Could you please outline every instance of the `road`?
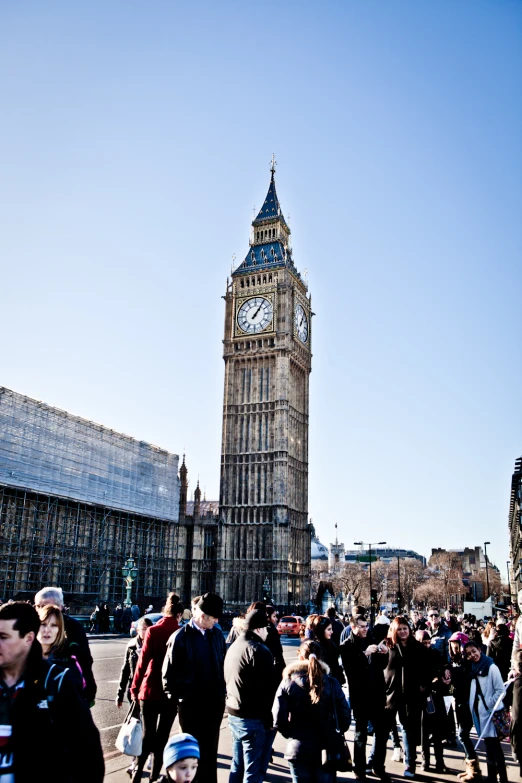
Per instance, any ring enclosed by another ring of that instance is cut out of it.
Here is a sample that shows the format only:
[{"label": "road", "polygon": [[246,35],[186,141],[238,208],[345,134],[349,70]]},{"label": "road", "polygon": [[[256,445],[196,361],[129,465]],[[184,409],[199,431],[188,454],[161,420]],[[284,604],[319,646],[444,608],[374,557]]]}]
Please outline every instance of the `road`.
[{"label": "road", "polygon": [[[124,658],[125,649],[129,639],[121,637],[116,637],[112,639],[99,639],[93,638],[89,640],[94,663],[94,674],[98,688],[95,706],[92,711],[95,722],[100,731],[104,753],[116,755],[114,743],[125,714],[125,705],[119,710],[116,706],[115,701],[121,668]],[[286,662],[295,658],[299,644],[298,640],[284,638],[283,643]]]},{"label": "road", "polygon": [[[129,779],[125,773],[129,761],[115,750],[114,743],[120,726],[125,714],[125,706],[119,711],[115,704],[115,700],[120,671],[128,638],[115,637],[114,639],[90,639],[91,650],[94,658],[94,673],[99,688],[93,713],[94,720],[100,731],[106,763],[106,783],[128,783]],[[464,770],[463,751],[451,749],[445,749],[445,764],[454,771],[451,775],[439,775],[417,772],[416,779],[425,783],[431,782],[456,781],[455,774]],[[271,783],[291,783],[287,764],[283,758],[285,740],[278,734],[274,744],[274,762],[270,767],[266,779]],[[230,760],[230,737],[225,716],[223,723],[219,747],[218,770],[218,783],[228,783]],[[504,742],[503,746],[508,768],[509,781],[520,781],[518,766],[513,761],[508,743]],[[283,638],[283,650],[287,663],[295,659],[299,644],[299,640]],[[402,764],[391,762],[392,743],[388,743],[387,770],[394,780],[402,780]],[[351,773],[337,775],[338,782],[354,780]],[[353,722],[348,734],[350,748],[353,752]],[[483,752],[480,756],[482,769],[485,774],[486,768]],[[177,720],[174,725],[174,730],[179,731]],[[378,781],[373,776],[368,781]],[[148,778],[144,775],[144,783]]]}]

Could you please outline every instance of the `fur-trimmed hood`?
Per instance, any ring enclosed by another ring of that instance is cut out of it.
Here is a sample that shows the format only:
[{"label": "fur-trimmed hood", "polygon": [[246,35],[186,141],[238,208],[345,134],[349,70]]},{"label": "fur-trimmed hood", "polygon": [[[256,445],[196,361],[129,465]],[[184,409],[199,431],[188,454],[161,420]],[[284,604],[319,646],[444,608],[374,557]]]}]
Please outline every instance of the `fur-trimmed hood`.
[{"label": "fur-trimmed hood", "polygon": [[239,633],[245,630],[244,623],[245,625],[245,618],[239,617],[237,617],[232,619],[232,625],[233,629]]},{"label": "fur-trimmed hood", "polygon": [[[293,674],[299,676],[308,675],[308,662],[306,661],[297,660],[287,666],[286,667],[283,672],[283,680],[293,678]],[[324,674],[328,675],[330,672],[328,665],[322,661],[317,661],[322,669]]]}]

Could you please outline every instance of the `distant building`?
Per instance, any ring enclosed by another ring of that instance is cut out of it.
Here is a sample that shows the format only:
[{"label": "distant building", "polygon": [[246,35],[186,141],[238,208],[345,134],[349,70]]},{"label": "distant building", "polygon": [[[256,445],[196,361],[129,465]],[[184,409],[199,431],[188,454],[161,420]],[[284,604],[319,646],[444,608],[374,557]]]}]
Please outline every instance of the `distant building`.
[{"label": "distant building", "polygon": [[508,523],[509,527],[510,545],[510,589],[513,599],[521,588],[522,590],[522,539],[521,535],[522,517],[522,456],[516,460],[511,482],[510,502]]},{"label": "distant building", "polygon": [[313,537],[311,543],[311,558],[312,562],[323,561],[328,562],[329,558],[329,552],[327,547],[323,544],[320,541],[317,537]]},{"label": "distant building", "polygon": [[[426,558],[418,553],[412,550],[390,547],[372,547],[371,552],[372,561],[379,560],[385,563],[390,563],[397,560],[397,558],[404,559],[413,559],[418,561],[424,566],[426,566]],[[347,550],[345,554],[345,562],[368,562],[370,553],[367,549],[359,548],[355,550]]]},{"label": "distant building", "polygon": [[[436,561],[437,555],[446,554],[452,554],[457,560],[462,570],[462,580],[464,587],[467,591],[467,600],[482,602],[487,599],[486,592],[486,559],[484,551],[481,546],[456,549],[433,548],[428,566],[436,565]],[[500,581],[500,574],[499,569],[488,559],[488,568],[491,581],[494,577]]]},{"label": "distant building", "polygon": [[[329,569],[340,563],[351,563],[358,562],[365,563],[369,562],[369,551],[361,548],[350,550],[346,550],[344,544],[337,541],[328,547],[321,543],[318,537],[315,534],[312,538],[312,562],[323,561],[328,561]],[[426,567],[426,558],[413,550],[389,547],[383,547],[371,548],[372,562],[379,560],[386,563],[395,562],[398,556],[401,559],[415,559]]]}]

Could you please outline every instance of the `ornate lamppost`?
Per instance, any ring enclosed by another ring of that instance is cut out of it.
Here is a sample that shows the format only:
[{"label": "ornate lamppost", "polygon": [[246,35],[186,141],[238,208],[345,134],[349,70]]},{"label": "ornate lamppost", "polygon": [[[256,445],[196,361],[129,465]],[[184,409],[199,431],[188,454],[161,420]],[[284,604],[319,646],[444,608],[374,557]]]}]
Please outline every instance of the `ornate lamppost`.
[{"label": "ornate lamppost", "polygon": [[358,542],[354,542],[354,545],[363,547],[364,546],[368,547],[369,555],[369,570],[370,592],[370,624],[372,628],[374,623],[375,610],[375,606],[374,595],[372,589],[372,571],[371,567],[372,563],[372,546],[386,545],[386,541],[367,543],[360,541]]},{"label": "ornate lamppost", "polygon": [[133,581],[136,581],[138,575],[138,571],[133,557],[129,556],[122,570],[122,575],[124,579],[127,593],[124,603],[124,607],[131,607],[132,603],[131,597]]},{"label": "ornate lamppost", "polygon": [[265,602],[267,602],[269,598],[270,590],[270,583],[268,577],[269,576],[266,576],[263,583],[263,597]]}]

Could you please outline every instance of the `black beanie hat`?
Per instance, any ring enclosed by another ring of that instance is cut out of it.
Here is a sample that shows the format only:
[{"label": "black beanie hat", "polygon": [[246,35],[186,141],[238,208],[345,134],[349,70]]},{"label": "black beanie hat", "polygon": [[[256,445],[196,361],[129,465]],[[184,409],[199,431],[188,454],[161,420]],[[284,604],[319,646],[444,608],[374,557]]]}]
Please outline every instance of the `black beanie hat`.
[{"label": "black beanie hat", "polygon": [[221,597],[213,593],[207,592],[200,598],[196,605],[202,612],[215,618],[221,617],[223,610],[223,601]]},{"label": "black beanie hat", "polygon": [[245,615],[244,626],[245,630],[249,631],[253,631],[260,628],[267,628],[268,624],[267,615],[265,610],[257,609],[259,610],[253,610],[247,613],[246,617]]}]

